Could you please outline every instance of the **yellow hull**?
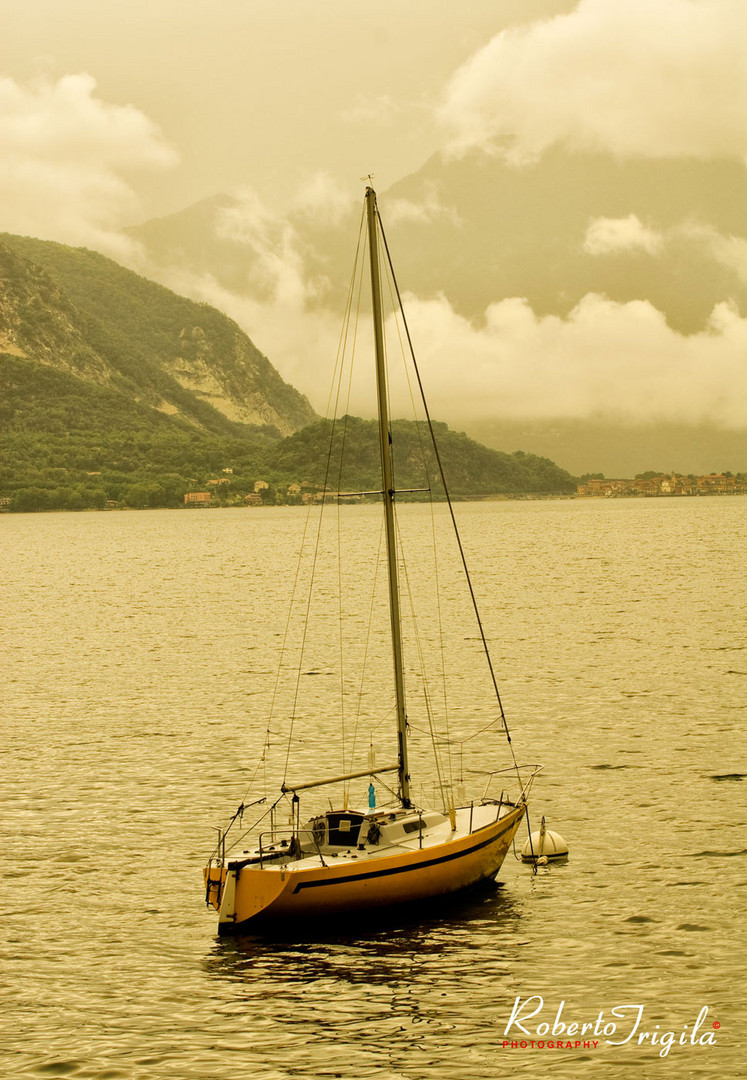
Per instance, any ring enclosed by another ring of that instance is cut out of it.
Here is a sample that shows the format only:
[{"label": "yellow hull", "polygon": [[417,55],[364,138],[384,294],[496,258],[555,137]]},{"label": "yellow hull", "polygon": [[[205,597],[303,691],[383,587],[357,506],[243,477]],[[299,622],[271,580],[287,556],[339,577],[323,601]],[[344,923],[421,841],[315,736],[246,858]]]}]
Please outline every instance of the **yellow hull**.
[{"label": "yellow hull", "polygon": [[304,868],[302,864],[291,866],[248,866],[227,871],[222,892],[219,927],[220,934],[232,934],[263,921],[289,921],[401,904],[432,898],[460,890],[498,872],[526,809],[522,803],[508,814],[468,835],[418,849],[354,861],[350,859],[334,860],[334,864]]}]

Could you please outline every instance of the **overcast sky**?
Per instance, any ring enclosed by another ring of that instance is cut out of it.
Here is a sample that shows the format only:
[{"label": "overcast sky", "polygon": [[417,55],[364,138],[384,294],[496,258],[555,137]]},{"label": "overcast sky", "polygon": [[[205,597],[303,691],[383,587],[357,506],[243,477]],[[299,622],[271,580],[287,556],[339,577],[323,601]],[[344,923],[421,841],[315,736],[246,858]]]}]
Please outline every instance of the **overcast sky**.
[{"label": "overcast sky", "polygon": [[[208,299],[233,315],[285,376],[323,405],[317,386],[325,352],[333,356],[336,330],[327,312],[316,312],[283,216],[305,190],[321,202],[360,193],[359,177],[373,170],[379,191],[419,168],[434,151],[479,150],[503,157],[519,170],[555,146],[610,153],[618,157],[747,161],[747,0],[379,0],[128,0],[2,0],[0,36],[0,229],[96,247],[127,262],[121,226],[172,212],[210,194],[242,190],[251,236],[282,235],[283,251],[267,251],[267,265],[278,268],[275,292],[269,301],[223,292],[208,281],[181,280],[184,292]],[[415,298],[413,313],[440,386],[439,413],[449,419],[455,356],[469,391],[460,416],[519,415],[529,401],[535,416],[593,416],[605,411],[742,427],[747,397],[747,322],[724,301],[709,324],[689,337],[674,332],[646,298],[629,305],[588,295],[567,319],[538,317],[518,298],[496,297],[483,319],[468,325],[444,299]],[[629,213],[592,220],[577,242],[590,254],[633,248],[656,260],[669,241],[656,225]],[[719,262],[747,281],[747,238],[701,230],[705,274]],[[448,208],[418,208],[425,216]]]},{"label": "overcast sky", "polygon": [[437,113],[445,87],[453,72],[505,25],[574,8],[564,0],[381,0],[370,5],[359,0],[127,0],[1,0],[0,70],[43,107],[44,82],[54,85],[62,76],[86,73],[96,82],[89,96],[111,114],[116,106],[131,106],[152,124],[151,141],[174,151],[174,159],[159,173],[154,146],[147,147],[144,127],[131,145],[130,172],[147,214],[167,213],[211,194],[248,184],[272,201],[290,197],[303,179],[323,169],[354,188],[359,176],[375,169],[382,188],[420,166],[445,140]]}]

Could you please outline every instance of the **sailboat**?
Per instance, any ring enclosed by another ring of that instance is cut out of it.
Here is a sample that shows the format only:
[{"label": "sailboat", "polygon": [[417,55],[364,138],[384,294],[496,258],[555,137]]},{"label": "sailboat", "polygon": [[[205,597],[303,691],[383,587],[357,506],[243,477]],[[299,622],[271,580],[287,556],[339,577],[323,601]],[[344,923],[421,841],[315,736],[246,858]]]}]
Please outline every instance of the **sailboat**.
[{"label": "sailboat", "polygon": [[[309,927],[314,921],[403,905],[416,905],[469,887],[498,873],[527,809],[528,793],[539,766],[518,766],[513,749],[436,443],[434,449],[487,661],[494,694],[495,723],[505,734],[512,761],[506,769],[487,769],[488,784],[479,798],[466,799],[462,785],[441,784],[441,806],[429,805],[415,793],[408,755],[408,721],[400,588],[400,542],[396,506],[398,491],[393,480],[393,429],[390,421],[381,272],[382,251],[391,262],[374,190],[368,178],[360,233],[367,241],[373,320],[381,489],[376,494],[383,508],[394,707],[391,728],[392,753],[378,768],[372,755],[367,767],[322,778],[284,778],[269,813],[263,808],[253,830],[241,831],[252,804],[242,803],[226,829],[219,830],[218,843],[204,868],[206,903],[217,910],[219,935],[253,932],[268,924]],[[301,812],[301,803],[327,790],[335,793],[307,819]],[[348,790],[355,781],[363,792],[368,781],[368,805],[349,805]],[[388,805],[376,805],[375,784],[392,793]],[[498,777],[501,792],[490,794],[490,785]],[[433,437],[433,426],[423,397],[428,429]],[[517,791],[504,786],[507,771]],[[395,278],[395,288],[403,321],[404,315]],[[460,703],[460,715],[468,706]]]}]

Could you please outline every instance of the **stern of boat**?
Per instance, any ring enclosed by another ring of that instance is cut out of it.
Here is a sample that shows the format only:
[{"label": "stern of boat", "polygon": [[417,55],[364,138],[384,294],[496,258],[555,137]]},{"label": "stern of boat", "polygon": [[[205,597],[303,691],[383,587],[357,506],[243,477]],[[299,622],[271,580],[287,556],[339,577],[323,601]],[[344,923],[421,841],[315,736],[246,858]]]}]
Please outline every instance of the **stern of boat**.
[{"label": "stern of boat", "polygon": [[221,904],[226,878],[226,868],[222,861],[211,859],[208,863],[203,872],[205,887],[205,901],[208,906],[212,906],[216,911],[220,911]]}]

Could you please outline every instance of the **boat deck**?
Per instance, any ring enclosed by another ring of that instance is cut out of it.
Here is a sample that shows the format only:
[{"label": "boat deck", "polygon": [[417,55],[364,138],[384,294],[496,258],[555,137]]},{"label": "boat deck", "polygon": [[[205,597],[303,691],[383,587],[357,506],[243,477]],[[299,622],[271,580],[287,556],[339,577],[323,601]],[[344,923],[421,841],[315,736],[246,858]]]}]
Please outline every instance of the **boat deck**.
[{"label": "boat deck", "polygon": [[[306,870],[348,863],[365,863],[394,855],[420,851],[472,835],[513,811],[514,804],[487,803],[459,808],[455,811],[455,830],[448,815],[433,811],[362,814],[353,815],[362,821],[360,827],[349,832],[351,842],[347,844],[309,842],[299,855],[294,856],[287,842],[273,843],[257,848],[232,853],[226,860],[226,868],[260,867],[268,871]],[[315,823],[330,815],[310,821],[307,831],[311,836]]]}]

